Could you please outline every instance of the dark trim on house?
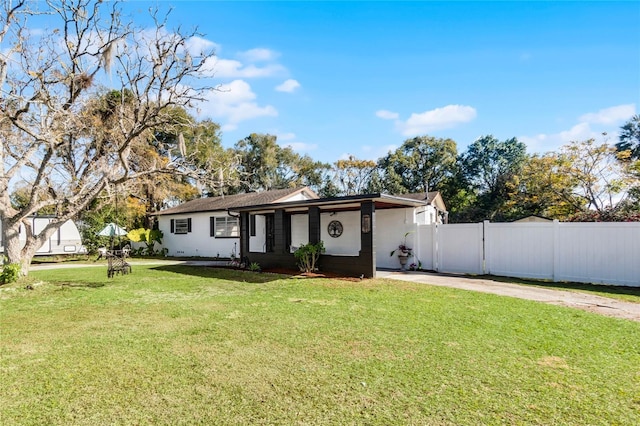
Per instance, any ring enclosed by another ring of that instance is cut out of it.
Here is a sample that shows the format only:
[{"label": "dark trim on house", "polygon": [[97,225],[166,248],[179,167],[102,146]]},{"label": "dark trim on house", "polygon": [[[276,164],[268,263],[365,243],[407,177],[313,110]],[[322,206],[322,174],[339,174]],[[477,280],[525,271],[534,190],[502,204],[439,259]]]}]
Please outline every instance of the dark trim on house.
[{"label": "dark trim on house", "polygon": [[[274,227],[274,237],[273,251],[264,252],[249,252],[249,211],[240,211],[241,221],[241,256],[244,261],[257,262],[263,268],[274,268],[297,269],[295,256],[290,252],[291,238],[291,214],[287,213],[285,209],[279,208],[273,213]],[[361,228],[361,249],[358,255],[350,255],[346,256],[325,254],[320,256],[318,264],[320,271],[329,271],[347,276],[375,278],[376,266],[375,237],[375,212],[376,208],[374,200],[365,200],[360,204],[361,218],[361,224],[365,215],[369,216],[370,232],[363,233]],[[310,206],[307,211],[309,222],[309,243],[316,243],[320,241],[321,229],[320,230],[321,214],[319,206]]]}]

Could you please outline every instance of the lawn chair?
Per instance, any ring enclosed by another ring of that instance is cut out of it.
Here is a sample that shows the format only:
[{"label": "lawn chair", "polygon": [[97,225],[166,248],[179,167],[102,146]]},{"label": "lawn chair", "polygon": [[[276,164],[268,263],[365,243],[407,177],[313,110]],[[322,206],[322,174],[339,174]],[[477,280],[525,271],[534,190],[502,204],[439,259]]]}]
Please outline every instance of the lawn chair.
[{"label": "lawn chair", "polygon": [[126,260],[128,256],[129,252],[128,250],[113,250],[111,251],[107,251],[106,256],[108,264],[108,278],[111,278],[115,275],[119,273],[123,275],[133,272],[131,266]]}]

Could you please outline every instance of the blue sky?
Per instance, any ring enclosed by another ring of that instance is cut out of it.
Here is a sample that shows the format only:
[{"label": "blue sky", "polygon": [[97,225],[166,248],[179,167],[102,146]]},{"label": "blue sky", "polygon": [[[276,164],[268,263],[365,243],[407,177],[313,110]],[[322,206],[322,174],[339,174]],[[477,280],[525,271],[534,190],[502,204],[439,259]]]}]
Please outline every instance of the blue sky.
[{"label": "blue sky", "polygon": [[204,38],[198,42],[215,47],[217,55],[214,83],[224,86],[225,92],[210,94],[209,101],[201,106],[198,118],[210,118],[222,125],[224,145],[229,146],[253,132],[276,134],[280,143],[321,161],[332,162],[351,154],[359,158],[377,159],[412,136],[425,135],[455,139],[460,152],[481,135],[492,134],[500,139],[515,137],[526,143],[530,152],[552,151],[570,140],[581,140],[607,133],[610,140],[615,143],[619,127],[640,109],[640,2],[258,2],[138,2],[125,4],[125,11],[139,21],[150,5],[173,9],[168,27],[180,25],[187,30],[197,25]]}]

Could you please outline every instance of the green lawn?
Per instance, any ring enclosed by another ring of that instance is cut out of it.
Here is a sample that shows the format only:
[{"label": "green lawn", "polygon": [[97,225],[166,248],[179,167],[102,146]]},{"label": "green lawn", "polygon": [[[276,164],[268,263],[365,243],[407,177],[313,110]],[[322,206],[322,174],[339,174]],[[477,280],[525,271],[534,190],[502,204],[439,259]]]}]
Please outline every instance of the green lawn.
[{"label": "green lawn", "polygon": [[194,424],[429,425],[525,424],[562,425],[640,425],[640,323],[604,317],[582,311],[479,293],[385,280],[350,282],[325,279],[297,279],[271,275],[179,266],[136,266],[132,275],[107,280],[103,267],[32,272],[35,290],[26,290],[21,286],[0,287],[0,423],[9,425]]}]

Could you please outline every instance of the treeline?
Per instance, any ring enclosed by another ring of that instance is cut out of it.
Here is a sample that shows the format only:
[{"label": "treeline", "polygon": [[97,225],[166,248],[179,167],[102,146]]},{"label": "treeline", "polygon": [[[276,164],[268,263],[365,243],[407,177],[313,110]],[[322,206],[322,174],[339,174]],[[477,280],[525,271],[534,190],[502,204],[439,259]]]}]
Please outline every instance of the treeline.
[{"label": "treeline", "polygon": [[[640,116],[633,117],[622,127],[619,141],[614,145],[593,140],[571,142],[556,151],[543,154],[527,154],[525,144],[515,138],[500,140],[490,135],[480,137],[460,153],[455,140],[423,136],[406,139],[400,147],[375,161],[350,157],[327,164],[279,145],[275,135],[253,133],[229,148],[222,147],[219,125],[209,120],[197,122],[182,109],[175,108],[173,124],[156,131],[140,157],[146,160],[171,155],[190,158],[190,173],[167,173],[139,178],[109,189],[92,203],[82,216],[84,223],[98,225],[115,219],[129,228],[153,227],[153,212],[202,196],[217,196],[290,187],[309,186],[323,197],[381,192],[391,194],[440,191],[450,213],[449,222],[508,221],[531,215],[563,220],[586,221],[615,221],[640,220]],[[14,192],[13,201],[16,206],[26,202],[28,187]]]},{"label": "treeline", "polygon": [[[276,136],[267,134],[252,134],[239,141],[231,148],[222,148],[218,124],[208,121],[185,126],[177,133],[170,134],[159,132],[155,137],[166,142],[173,138],[177,144],[184,142],[184,155],[197,155],[200,178],[166,175],[148,182],[138,181],[137,191],[131,191],[127,203],[130,223],[162,208],[202,196],[216,196],[308,185],[323,197],[381,192],[391,194],[434,191],[440,191],[450,212],[450,222],[508,221],[531,215],[563,220],[586,221],[613,221],[640,220],[640,116],[634,116],[621,129],[620,139],[614,144],[589,140],[571,142],[556,151],[543,154],[527,154],[525,144],[515,138],[500,140],[490,135],[480,137],[460,153],[454,140],[424,136],[406,139],[400,147],[375,161],[349,157],[330,164],[317,161],[278,144]],[[182,116],[183,123],[191,122]]]},{"label": "treeline", "polygon": [[331,164],[318,163],[308,156],[301,156],[290,149],[278,146],[275,136],[253,134],[236,144],[234,149],[239,158],[238,184],[225,188],[228,193],[263,190],[303,185],[309,185],[322,196],[332,196],[382,192],[392,194],[434,191],[440,191],[449,209],[451,222],[508,221],[531,215],[564,220],[640,220],[640,160],[636,146],[627,137],[616,146],[590,140],[573,142],[552,153],[528,155],[525,144],[514,138],[501,141],[490,135],[476,139],[464,152],[458,152],[456,141],[425,136],[407,139],[399,148],[376,161],[358,159],[352,156]]}]

